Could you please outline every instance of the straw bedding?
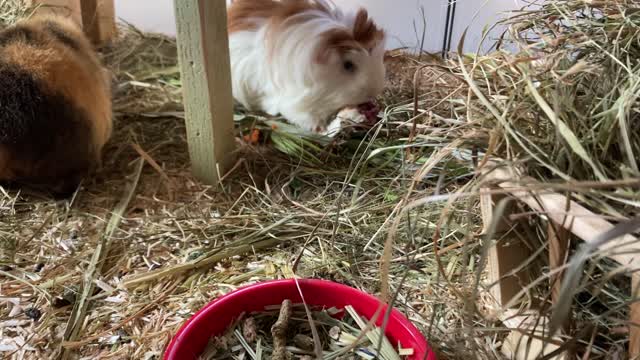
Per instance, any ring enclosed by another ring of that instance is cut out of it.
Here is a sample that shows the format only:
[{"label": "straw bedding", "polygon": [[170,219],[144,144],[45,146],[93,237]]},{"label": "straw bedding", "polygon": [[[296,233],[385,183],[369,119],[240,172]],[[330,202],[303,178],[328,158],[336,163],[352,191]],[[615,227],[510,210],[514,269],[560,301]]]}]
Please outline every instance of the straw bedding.
[{"label": "straw bedding", "polygon": [[[295,276],[331,279],[377,294],[398,293],[395,305],[413,319],[442,359],[499,359],[507,329],[490,314],[486,279],[486,244],[477,196],[483,181],[477,170],[486,154],[554,189],[562,182],[607,181],[638,178],[635,152],[640,151],[637,125],[639,2],[573,0],[554,1],[510,20],[511,38],[519,52],[459,56],[446,60],[395,52],[388,54],[389,81],[383,97],[382,122],[370,129],[355,129],[333,140],[297,133],[280,119],[266,119],[237,110],[238,160],[217,189],[212,189],[191,178],[174,40],[122,25],[118,40],[100,52],[114,75],[115,134],[106,149],[104,169],[85,183],[72,200],[56,202],[32,193],[3,188],[0,198],[0,349],[7,358],[70,358],[157,359],[181,323],[210,300],[241,285],[261,280]],[[627,314],[632,292],[623,274],[612,275],[613,262],[597,258],[591,261],[571,308],[576,331],[567,336],[578,340],[566,349],[598,360],[623,354],[628,343]],[[638,203],[636,186],[581,186],[567,194],[612,222],[633,216]],[[539,253],[529,266],[545,272],[547,236],[544,217],[533,216],[515,229]],[[0,2],[5,24],[25,13],[16,1]],[[532,302],[545,303],[549,290],[544,281],[527,295]],[[579,329],[597,328],[593,341]],[[553,117],[540,99],[549,102]],[[247,136],[258,130],[258,141]],[[523,217],[532,214],[522,207]]]}]

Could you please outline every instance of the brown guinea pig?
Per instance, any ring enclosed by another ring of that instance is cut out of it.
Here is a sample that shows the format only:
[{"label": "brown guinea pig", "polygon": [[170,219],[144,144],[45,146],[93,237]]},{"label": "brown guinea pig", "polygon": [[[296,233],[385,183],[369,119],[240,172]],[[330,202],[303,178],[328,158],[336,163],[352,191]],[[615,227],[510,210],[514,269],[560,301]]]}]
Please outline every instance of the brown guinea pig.
[{"label": "brown guinea pig", "polygon": [[102,66],[91,44],[77,25],[69,19],[52,15],[46,15],[25,20],[0,31],[0,181],[38,187],[47,190],[56,196],[67,196],[74,192],[84,177],[101,165],[101,150],[111,135],[112,129],[111,89],[107,72]]}]

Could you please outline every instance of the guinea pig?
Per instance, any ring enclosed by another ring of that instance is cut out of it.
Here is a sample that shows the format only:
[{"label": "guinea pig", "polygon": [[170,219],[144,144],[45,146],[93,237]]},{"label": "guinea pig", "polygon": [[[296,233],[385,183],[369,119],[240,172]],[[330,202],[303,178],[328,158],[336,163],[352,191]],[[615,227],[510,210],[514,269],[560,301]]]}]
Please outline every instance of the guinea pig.
[{"label": "guinea pig", "polygon": [[23,20],[0,31],[0,182],[31,186],[45,190],[56,196],[66,197],[73,193],[87,175],[101,165],[101,153],[112,132],[112,112],[110,79],[91,44],[77,24],[66,18],[49,14]]},{"label": "guinea pig", "polygon": [[233,97],[248,110],[259,110],[274,116],[282,116],[290,122],[308,131],[325,132],[336,113],[345,107],[354,107],[370,101],[382,92],[384,86],[385,68],[383,61],[386,35],[370,18],[366,10],[362,8],[353,13],[345,13],[326,0],[234,0],[228,7],[228,25]]}]

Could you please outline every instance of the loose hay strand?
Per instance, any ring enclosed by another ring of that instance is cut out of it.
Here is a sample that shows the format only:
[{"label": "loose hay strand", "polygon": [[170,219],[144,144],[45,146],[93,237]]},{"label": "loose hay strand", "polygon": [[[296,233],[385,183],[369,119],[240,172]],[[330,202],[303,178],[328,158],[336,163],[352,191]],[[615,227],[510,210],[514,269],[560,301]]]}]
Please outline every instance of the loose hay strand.
[{"label": "loose hay strand", "polygon": [[[84,325],[84,321],[89,304],[89,297],[93,292],[95,281],[101,274],[105,259],[111,248],[114,232],[118,227],[131,200],[136,190],[140,177],[144,163],[143,159],[141,158],[134,169],[133,175],[131,181],[123,192],[122,198],[115,208],[112,216],[108,223],[103,236],[91,259],[84,276],[81,293],[76,301],[64,334],[64,340],[68,342],[72,342],[76,340]],[[67,349],[63,349],[61,355],[61,359],[69,359],[72,353]]]}]

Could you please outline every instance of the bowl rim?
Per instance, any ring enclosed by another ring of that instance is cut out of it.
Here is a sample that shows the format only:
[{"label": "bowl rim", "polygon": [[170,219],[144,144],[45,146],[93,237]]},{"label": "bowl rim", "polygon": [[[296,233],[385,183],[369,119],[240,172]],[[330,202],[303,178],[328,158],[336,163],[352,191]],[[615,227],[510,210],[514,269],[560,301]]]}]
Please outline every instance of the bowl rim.
[{"label": "bowl rim", "polygon": [[[176,348],[178,343],[183,341],[191,333],[198,330],[198,326],[194,326],[210,312],[215,310],[219,303],[231,301],[236,297],[241,296],[244,292],[249,292],[257,288],[268,287],[273,287],[284,284],[289,284],[304,283],[308,286],[317,286],[322,288],[331,287],[339,287],[345,290],[353,292],[364,298],[367,298],[381,304],[386,305],[377,297],[354,287],[328,280],[315,278],[288,278],[282,279],[265,280],[250,284],[241,286],[210,301],[185,321],[174,335],[164,350],[163,359],[168,360],[173,358],[172,350]],[[429,345],[425,337],[409,319],[394,306],[391,311],[396,321],[410,333],[414,336],[424,349],[424,360],[436,360],[435,353]]]}]

